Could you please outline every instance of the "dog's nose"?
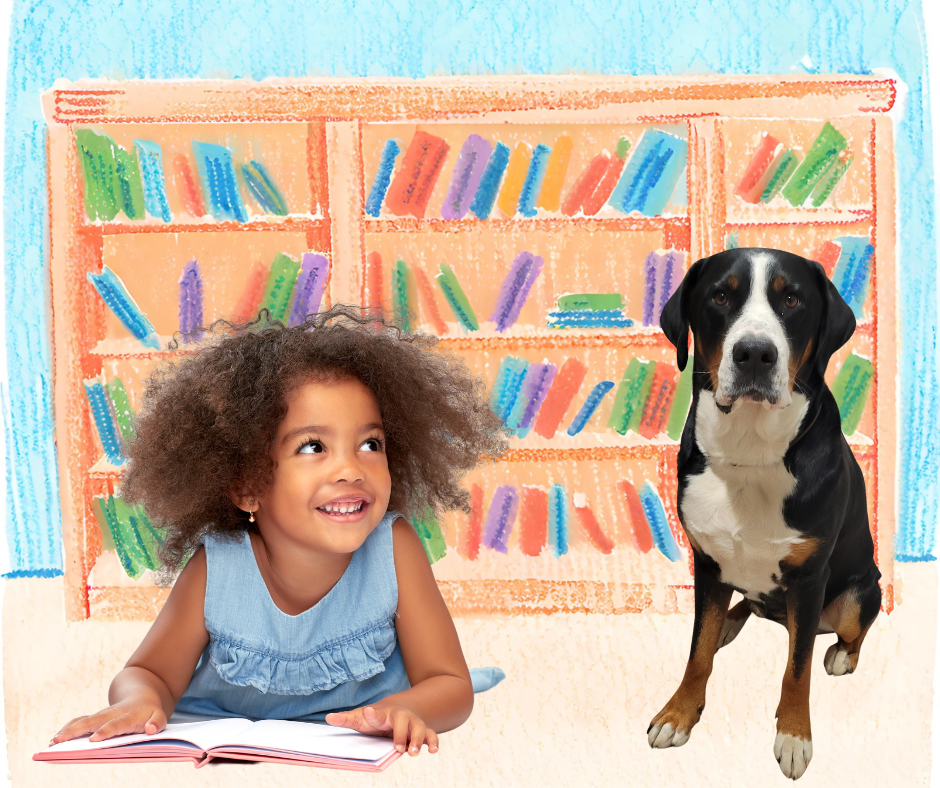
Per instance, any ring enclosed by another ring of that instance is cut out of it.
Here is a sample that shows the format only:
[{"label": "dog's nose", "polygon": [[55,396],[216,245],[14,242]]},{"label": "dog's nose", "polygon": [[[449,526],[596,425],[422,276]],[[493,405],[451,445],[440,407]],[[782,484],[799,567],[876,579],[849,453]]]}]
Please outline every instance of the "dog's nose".
[{"label": "dog's nose", "polygon": [[765,340],[748,339],[737,342],[734,346],[732,352],[732,359],[735,365],[742,373],[756,378],[772,371],[776,363],[778,356],[777,348],[772,342]]}]

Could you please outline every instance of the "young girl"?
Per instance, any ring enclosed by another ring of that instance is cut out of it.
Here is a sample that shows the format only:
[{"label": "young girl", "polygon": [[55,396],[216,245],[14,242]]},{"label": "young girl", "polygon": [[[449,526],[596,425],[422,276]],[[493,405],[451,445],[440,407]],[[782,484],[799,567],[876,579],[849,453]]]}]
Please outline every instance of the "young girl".
[{"label": "young girl", "polygon": [[56,743],[90,734],[93,742],[122,734],[161,732],[173,710],[201,715],[321,721],[392,739],[398,752],[438,751],[438,732],[456,728],[468,718],[473,704],[471,681],[453,623],[437,587],[421,541],[402,514],[468,507],[468,496],[456,483],[469,468],[506,450],[505,431],[489,405],[484,387],[457,359],[431,351],[433,337],[403,334],[379,316],[339,305],[290,329],[261,320],[242,328],[216,324],[197,351],[158,368],[148,380],[123,489],[125,500],[141,503],[166,530],[162,553],[168,571],[183,567],[164,606],[144,640],[111,684],[107,709],[69,722],[51,741]]}]

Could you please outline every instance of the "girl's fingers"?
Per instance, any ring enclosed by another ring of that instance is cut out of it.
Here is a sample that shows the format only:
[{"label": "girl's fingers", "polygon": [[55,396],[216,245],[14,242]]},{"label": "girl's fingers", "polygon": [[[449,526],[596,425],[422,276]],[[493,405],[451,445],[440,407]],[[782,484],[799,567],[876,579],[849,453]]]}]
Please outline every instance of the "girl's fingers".
[{"label": "girl's fingers", "polygon": [[403,753],[407,750],[410,718],[410,714],[402,711],[391,715],[392,731],[392,736],[395,749],[399,752]]},{"label": "girl's fingers", "polygon": [[439,741],[438,736],[435,731],[428,729],[425,740],[428,746],[429,753],[436,753],[439,748]]},{"label": "girl's fingers", "polygon": [[106,722],[94,731],[89,738],[89,741],[99,741],[121,735],[131,733],[137,733],[141,731],[129,721],[125,715],[122,715]]},{"label": "girl's fingers", "polygon": [[155,709],[147,721],[144,726],[144,733],[153,735],[162,731],[166,727],[167,719],[165,714],[162,709]]},{"label": "girl's fingers", "polygon": [[412,717],[410,725],[410,734],[409,755],[414,756],[418,755],[424,743],[427,729],[423,721],[416,717]]},{"label": "girl's fingers", "polygon": [[377,731],[388,731],[392,729],[392,724],[390,720],[388,712],[380,712],[370,706],[362,708],[362,713],[363,717],[370,727]]},{"label": "girl's fingers", "polygon": [[52,738],[51,743],[54,744],[73,739],[85,735],[94,730],[96,726],[89,725],[89,717],[80,717],[72,720],[68,723]]}]

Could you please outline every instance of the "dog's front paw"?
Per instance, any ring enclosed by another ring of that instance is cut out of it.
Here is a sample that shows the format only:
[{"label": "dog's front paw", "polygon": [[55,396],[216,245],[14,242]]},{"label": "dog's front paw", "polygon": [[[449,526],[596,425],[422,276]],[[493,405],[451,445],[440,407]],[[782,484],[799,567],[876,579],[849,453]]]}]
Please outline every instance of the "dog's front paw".
[{"label": "dog's front paw", "polygon": [[648,742],[651,747],[660,749],[681,746],[689,740],[691,729],[699,720],[702,708],[686,702],[677,701],[675,696],[653,720],[648,729]]},{"label": "dog's front paw", "polygon": [[774,755],[784,776],[795,780],[803,775],[812,757],[812,741],[798,736],[777,732],[774,744]]}]

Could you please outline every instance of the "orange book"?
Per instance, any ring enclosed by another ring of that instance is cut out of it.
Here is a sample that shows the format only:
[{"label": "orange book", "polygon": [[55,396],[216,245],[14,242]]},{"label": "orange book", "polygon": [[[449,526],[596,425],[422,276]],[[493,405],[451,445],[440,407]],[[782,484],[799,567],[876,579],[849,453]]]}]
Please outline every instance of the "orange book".
[{"label": "orange book", "polygon": [[388,190],[385,200],[385,208],[391,213],[398,216],[411,215],[417,218],[424,217],[434,186],[440,173],[449,147],[445,140],[422,131],[417,131]]}]

